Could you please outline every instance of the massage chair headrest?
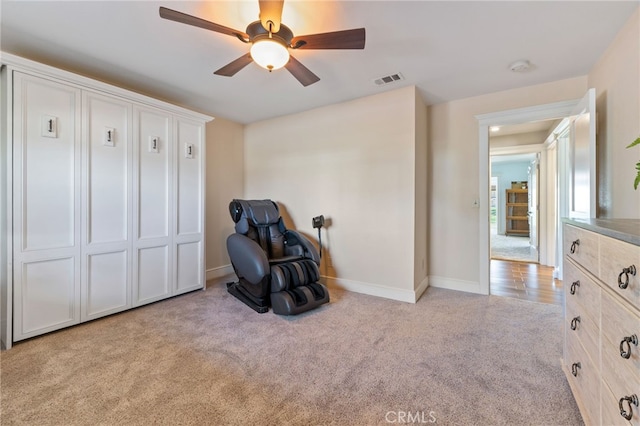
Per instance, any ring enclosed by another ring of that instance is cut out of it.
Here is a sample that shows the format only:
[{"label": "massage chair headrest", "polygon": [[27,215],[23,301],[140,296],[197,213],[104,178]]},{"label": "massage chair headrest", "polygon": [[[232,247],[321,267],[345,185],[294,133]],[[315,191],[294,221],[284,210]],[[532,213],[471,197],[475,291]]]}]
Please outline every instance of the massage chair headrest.
[{"label": "massage chair headrest", "polygon": [[244,235],[248,232],[250,224],[254,226],[266,226],[278,223],[280,219],[279,209],[276,203],[271,200],[245,200],[233,199],[229,206],[229,210],[232,218],[235,223],[235,231]]}]

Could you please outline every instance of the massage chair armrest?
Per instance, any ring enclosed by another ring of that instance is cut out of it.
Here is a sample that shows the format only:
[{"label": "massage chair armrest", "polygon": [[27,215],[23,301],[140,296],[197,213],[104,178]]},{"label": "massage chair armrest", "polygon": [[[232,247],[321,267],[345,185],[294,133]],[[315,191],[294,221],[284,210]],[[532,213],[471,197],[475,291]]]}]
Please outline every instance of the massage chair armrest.
[{"label": "massage chair armrest", "polygon": [[[286,230],[284,234],[285,238],[285,255],[292,255],[296,254],[301,255],[306,258],[310,259],[318,265],[320,264],[320,256],[315,246],[304,236],[298,232],[293,230]],[[296,253],[293,248],[297,245],[302,249],[302,253]]]},{"label": "massage chair armrest", "polygon": [[227,239],[227,250],[232,263],[238,275],[242,277],[252,284],[256,285],[262,281],[262,279],[270,273],[270,267],[269,262],[262,248],[256,242],[245,236],[237,233],[230,235]]}]

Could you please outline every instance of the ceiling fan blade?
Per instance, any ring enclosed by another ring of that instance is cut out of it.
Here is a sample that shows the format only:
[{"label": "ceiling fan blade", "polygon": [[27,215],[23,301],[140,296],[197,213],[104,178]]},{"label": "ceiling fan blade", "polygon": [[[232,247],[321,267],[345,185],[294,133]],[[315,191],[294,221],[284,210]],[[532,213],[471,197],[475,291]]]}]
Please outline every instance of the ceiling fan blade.
[{"label": "ceiling fan blade", "polygon": [[314,83],[321,79],[317,76],[291,55],[289,61],[284,67],[305,87]]},{"label": "ceiling fan blade", "polygon": [[252,62],[251,55],[248,53],[233,61],[214,72],[214,74],[224,76],[230,77],[234,75],[242,69]]},{"label": "ceiling fan blade", "polygon": [[[259,5],[260,11],[259,16],[261,23],[265,30],[276,33],[280,30],[281,19],[284,0],[259,0]],[[273,24],[269,25],[269,21]]]},{"label": "ceiling fan blade", "polygon": [[160,17],[177,22],[202,28],[224,34],[234,36],[238,38],[245,43],[249,43],[249,37],[246,33],[211,22],[200,18],[160,6],[159,11]]},{"label": "ceiling fan blade", "polygon": [[365,28],[359,28],[357,29],[345,30],[333,32],[314,34],[294,37],[291,42],[291,47],[295,49],[364,49],[365,45]]}]

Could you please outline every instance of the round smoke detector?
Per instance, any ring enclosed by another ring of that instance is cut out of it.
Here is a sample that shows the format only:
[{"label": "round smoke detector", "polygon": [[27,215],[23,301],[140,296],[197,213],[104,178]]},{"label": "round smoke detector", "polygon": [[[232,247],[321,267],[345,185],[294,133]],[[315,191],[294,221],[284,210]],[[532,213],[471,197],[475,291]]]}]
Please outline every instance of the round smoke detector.
[{"label": "round smoke detector", "polygon": [[527,60],[520,60],[513,62],[509,67],[509,69],[513,72],[524,72],[530,69],[531,66],[529,61]]}]

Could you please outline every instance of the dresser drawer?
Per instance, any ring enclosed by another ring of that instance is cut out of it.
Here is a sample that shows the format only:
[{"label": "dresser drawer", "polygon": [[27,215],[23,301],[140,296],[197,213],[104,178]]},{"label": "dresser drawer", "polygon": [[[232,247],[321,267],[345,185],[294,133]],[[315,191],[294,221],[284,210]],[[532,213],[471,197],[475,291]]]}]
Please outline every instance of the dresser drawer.
[{"label": "dresser drawer", "polygon": [[564,254],[573,259],[591,273],[597,276],[599,249],[599,240],[598,235],[590,231],[569,225],[565,225],[564,229],[563,244]]},{"label": "dresser drawer", "polygon": [[[608,421],[603,418],[603,425],[614,424],[627,424],[625,419],[621,416],[619,407],[620,399],[634,394],[640,398],[640,393],[639,376],[630,369],[628,364],[625,365],[624,361],[619,355],[618,351],[607,342],[603,347],[602,352],[602,405],[603,415]],[[636,424],[640,423],[640,408],[632,404],[631,406]],[[623,407],[628,413],[629,407],[628,402],[623,402]],[[605,414],[606,410],[610,414]]]},{"label": "dresser drawer", "polygon": [[565,326],[567,339],[577,338],[588,354],[590,354],[594,363],[599,364],[598,353],[599,355],[600,337],[599,322],[595,322],[580,309],[579,305],[566,304]]},{"label": "dresser drawer", "polygon": [[[618,294],[635,306],[640,307],[640,246],[636,246],[625,242],[604,236],[600,236],[600,244],[602,256],[600,260],[600,264],[598,277]],[[635,269],[635,276],[630,272]]]},{"label": "dresser drawer", "polygon": [[564,274],[563,285],[565,293],[565,302],[567,306],[571,306],[574,311],[590,317],[595,324],[599,324],[600,320],[600,294],[601,290],[600,286],[580,270],[570,261],[564,261]]},{"label": "dresser drawer", "polygon": [[[603,290],[601,304],[602,308],[601,312],[602,320],[602,338],[601,338],[603,362],[603,371],[606,354],[609,363],[624,376],[634,376],[636,384],[640,383],[640,318],[608,294]],[[621,352],[628,356],[628,358],[622,357]]]},{"label": "dresser drawer", "polygon": [[[633,415],[631,419],[627,420],[621,415],[620,408],[620,398],[632,395],[630,394],[616,396],[607,383],[603,382],[601,391],[602,395],[601,407],[602,413],[602,425],[621,426],[627,426],[631,425],[636,426],[640,426],[640,408],[632,404],[630,407],[626,400],[623,404],[624,411],[628,413],[630,408]],[[639,397],[640,397],[640,394],[635,394]]]},{"label": "dresser drawer", "polygon": [[[566,341],[567,354],[564,361],[567,376],[573,391],[576,401],[581,408],[581,413],[583,416],[586,424],[600,424],[600,374],[591,358],[587,354],[576,336],[572,336],[568,333]],[[575,370],[576,375],[572,374]]]}]

